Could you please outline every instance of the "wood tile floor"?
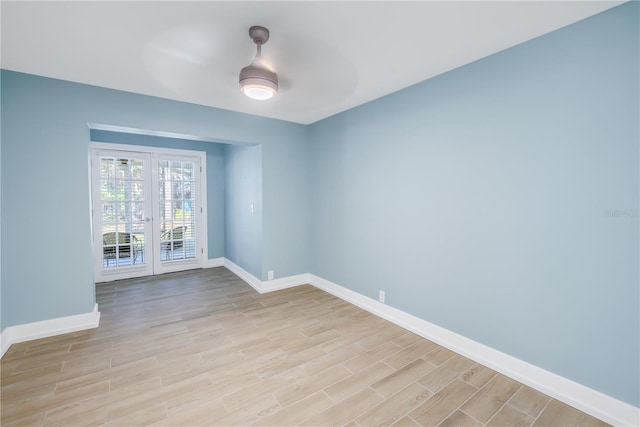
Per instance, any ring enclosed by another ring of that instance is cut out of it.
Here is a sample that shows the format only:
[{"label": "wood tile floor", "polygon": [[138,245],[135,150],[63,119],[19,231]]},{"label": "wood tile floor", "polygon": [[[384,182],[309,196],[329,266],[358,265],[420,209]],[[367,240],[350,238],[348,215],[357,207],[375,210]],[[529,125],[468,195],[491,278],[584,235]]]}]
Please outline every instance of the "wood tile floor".
[{"label": "wood tile floor", "polygon": [[544,426],[601,426],[605,424],[585,414],[309,285],[261,295],[223,267],[100,284],[96,288],[102,319],[98,329],[13,345],[1,360],[1,426],[78,426],[101,425],[138,426],[257,425],[262,426],[323,425]]}]

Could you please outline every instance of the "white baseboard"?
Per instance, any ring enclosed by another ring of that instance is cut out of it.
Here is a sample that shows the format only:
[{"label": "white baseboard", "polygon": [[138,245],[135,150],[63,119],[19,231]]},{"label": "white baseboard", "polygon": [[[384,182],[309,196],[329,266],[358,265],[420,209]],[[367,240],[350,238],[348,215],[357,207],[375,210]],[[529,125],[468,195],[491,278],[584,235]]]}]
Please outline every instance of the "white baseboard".
[{"label": "white baseboard", "polygon": [[310,274],[303,274],[266,281],[262,281],[228,259],[224,259],[224,266],[242,279],[255,289],[260,294],[293,287],[309,283],[310,279]]},{"label": "white baseboard", "polygon": [[223,257],[218,257],[220,258],[208,259],[204,260],[203,264],[203,268],[211,268],[220,267],[224,266],[225,258]]},{"label": "white baseboard", "polygon": [[[397,309],[355,292],[312,274],[302,274],[263,282],[241,267],[225,258],[217,258],[205,261],[205,268],[224,266],[234,273],[260,293],[264,293],[306,284],[310,284],[335,296],[362,308],[378,316],[520,382],[610,424],[624,426],[640,426],[640,408],[631,405],[484,345]],[[98,327],[100,318],[97,303],[93,311],[88,313],[9,327],[5,328],[0,335],[0,358],[15,343]]]},{"label": "white baseboard", "polygon": [[310,284],[335,296],[362,308],[374,314],[481,364],[608,423],[621,426],[640,426],[640,409],[558,375],[462,336],[407,313],[384,304],[314,275],[309,274]]},{"label": "white baseboard", "polygon": [[241,267],[229,260],[225,258],[224,261],[224,266],[238,276],[244,281],[255,289],[258,293],[263,293],[262,288],[262,284],[261,280],[257,278],[250,273],[245,270]]},{"label": "white baseboard", "polygon": [[92,312],[76,315],[36,322],[8,327],[3,330],[0,336],[0,357],[2,357],[12,344],[63,334],[89,329],[97,328],[99,326],[100,316],[98,309],[98,304],[96,303]]},{"label": "white baseboard", "polygon": [[483,365],[610,424],[621,426],[640,426],[640,409],[634,406],[519,359],[414,316],[312,274],[302,274],[263,282],[232,262],[225,260],[225,266],[244,280],[260,293],[268,292],[305,284],[310,284],[367,311]]},{"label": "white baseboard", "polygon": [[262,282],[262,292],[268,292],[285,289],[306,284],[310,284],[311,276],[310,274],[298,274],[300,275],[290,276]]},{"label": "white baseboard", "polygon": [[312,274],[304,274],[263,282],[237,265],[225,259],[225,266],[244,280],[260,293],[275,291],[308,283],[423,337],[539,391],[608,423],[619,426],[640,426],[640,408],[631,405],[519,359],[487,346],[363,295]]}]

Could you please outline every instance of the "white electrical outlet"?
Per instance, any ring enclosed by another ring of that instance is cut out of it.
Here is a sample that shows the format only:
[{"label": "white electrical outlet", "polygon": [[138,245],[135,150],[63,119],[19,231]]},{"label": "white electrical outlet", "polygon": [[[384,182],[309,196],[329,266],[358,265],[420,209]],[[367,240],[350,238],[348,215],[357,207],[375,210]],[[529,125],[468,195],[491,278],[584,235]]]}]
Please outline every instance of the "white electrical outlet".
[{"label": "white electrical outlet", "polygon": [[275,271],[271,270],[269,271],[268,272],[268,280],[273,280],[274,278],[274,272]]},{"label": "white electrical outlet", "polygon": [[385,292],[381,290],[379,292],[379,302],[384,303],[385,303]]}]

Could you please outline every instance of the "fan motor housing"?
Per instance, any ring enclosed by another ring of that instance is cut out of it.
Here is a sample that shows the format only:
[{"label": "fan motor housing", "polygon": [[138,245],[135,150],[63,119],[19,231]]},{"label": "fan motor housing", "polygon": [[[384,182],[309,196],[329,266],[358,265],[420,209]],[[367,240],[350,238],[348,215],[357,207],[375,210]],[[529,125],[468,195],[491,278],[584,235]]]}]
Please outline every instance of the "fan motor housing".
[{"label": "fan motor housing", "polygon": [[265,68],[251,64],[241,69],[239,78],[239,82],[242,86],[243,82],[249,83],[250,80],[258,80],[261,82],[268,82],[272,86],[274,90],[278,90],[278,79],[277,74]]},{"label": "fan motor housing", "polygon": [[251,39],[257,44],[264,44],[268,41],[270,32],[267,28],[260,26],[252,26],[249,30],[249,34]]}]

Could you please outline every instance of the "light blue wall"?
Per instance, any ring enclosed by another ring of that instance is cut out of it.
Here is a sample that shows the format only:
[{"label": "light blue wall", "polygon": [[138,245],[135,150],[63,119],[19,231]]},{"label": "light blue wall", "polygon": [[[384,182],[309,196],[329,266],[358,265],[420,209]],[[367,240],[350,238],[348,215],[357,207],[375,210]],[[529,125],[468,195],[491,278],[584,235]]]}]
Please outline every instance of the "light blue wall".
[{"label": "light blue wall", "polygon": [[301,125],[168,100],[2,70],[2,101],[2,218],[4,225],[2,232],[2,327],[90,312],[95,302],[92,265],[91,234],[89,215],[89,123],[196,136],[217,141],[261,144],[263,159],[269,163],[263,165],[263,200],[271,200],[262,210],[263,227],[278,230],[277,235],[263,233],[262,249],[263,261],[261,279],[272,269],[288,275],[309,272],[308,246],[309,238],[308,218],[304,217],[308,211],[308,180],[301,180],[294,174],[307,167],[308,129]]},{"label": "light blue wall", "polygon": [[146,135],[90,129],[90,137],[92,141],[166,148],[201,151],[206,152],[207,174],[206,180],[207,186],[207,205],[208,258],[213,259],[225,256],[224,247],[225,241],[224,218],[224,181],[225,177],[224,166],[224,150],[225,144]]},{"label": "light blue wall", "polygon": [[[310,235],[312,227],[310,220],[310,180],[309,167],[311,159],[309,157],[309,127],[304,127],[306,144],[272,145],[270,150],[262,149],[263,216],[273,219],[269,224],[263,220],[263,240],[272,244],[271,250],[263,250],[262,280],[266,279],[268,270],[273,270],[275,279],[299,274],[301,270],[290,267],[305,265],[305,273],[310,272]],[[287,208],[283,209],[283,203]]]},{"label": "light blue wall", "polygon": [[68,98],[73,97],[73,87],[50,80],[2,71],[2,120],[3,124],[2,191],[3,225],[2,242],[3,250],[2,327],[90,312],[95,302],[93,279],[89,214],[88,148],[89,132],[85,120],[77,119],[82,114],[76,105],[67,107]]},{"label": "light blue wall", "polygon": [[225,257],[238,265],[243,265],[245,270],[257,277],[261,277],[262,265],[262,237],[263,233],[262,220],[263,205],[262,200],[262,146],[250,146],[230,145],[225,148],[225,228],[226,232],[225,245]]},{"label": "light blue wall", "polygon": [[[312,223],[311,272],[374,299],[385,289],[387,304],[639,407],[640,402],[639,233],[639,65],[638,3],[625,5],[312,125],[311,219]],[[615,216],[615,211],[628,212],[629,216]]]}]

